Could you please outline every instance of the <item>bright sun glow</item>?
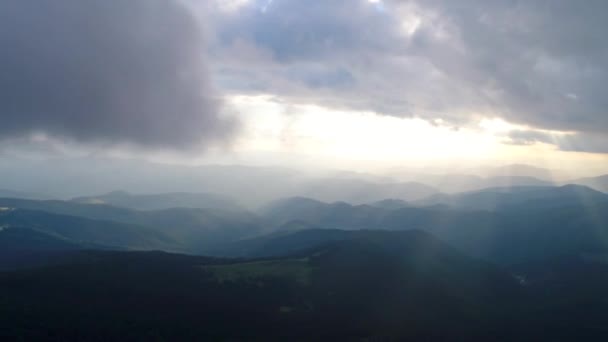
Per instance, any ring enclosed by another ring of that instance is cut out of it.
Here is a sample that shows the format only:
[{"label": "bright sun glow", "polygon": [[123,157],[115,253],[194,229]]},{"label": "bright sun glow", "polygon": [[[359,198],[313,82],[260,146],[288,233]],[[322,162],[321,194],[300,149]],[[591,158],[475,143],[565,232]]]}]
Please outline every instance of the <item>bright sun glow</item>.
[{"label": "bright sun glow", "polygon": [[[233,96],[226,98],[240,115],[245,128],[239,144],[235,148],[235,154],[261,154],[279,156],[284,159],[299,158],[340,166],[349,165],[374,165],[417,164],[421,165],[442,164],[450,167],[470,163],[490,163],[505,160],[513,160],[563,169],[567,169],[569,164],[575,167],[582,159],[592,166],[591,156],[560,151],[550,144],[516,145],[509,143],[509,133],[515,130],[529,130],[526,126],[515,125],[498,118],[484,118],[469,127],[452,128],[439,119],[432,123],[421,119],[392,117],[369,112],[358,112],[334,110],[315,105],[287,105],[272,96]],[[596,165],[603,165],[606,159],[598,158]],[[558,137],[564,133],[548,132]]]},{"label": "bright sun glow", "polygon": [[484,119],[480,121],[479,126],[486,131],[492,133],[505,133],[517,129],[522,129],[523,127],[511,124],[501,119],[497,118],[491,119]]},{"label": "bright sun glow", "polygon": [[366,160],[464,158],[476,158],[489,154],[497,145],[496,137],[469,129],[456,129],[439,125],[433,125],[424,120],[383,116],[370,112],[353,112],[339,111],[311,105],[299,105],[286,107],[268,97],[246,97],[240,96],[231,99],[235,106],[248,110],[248,114],[243,118],[246,124],[249,138],[244,139],[246,149],[289,150],[342,158]]}]

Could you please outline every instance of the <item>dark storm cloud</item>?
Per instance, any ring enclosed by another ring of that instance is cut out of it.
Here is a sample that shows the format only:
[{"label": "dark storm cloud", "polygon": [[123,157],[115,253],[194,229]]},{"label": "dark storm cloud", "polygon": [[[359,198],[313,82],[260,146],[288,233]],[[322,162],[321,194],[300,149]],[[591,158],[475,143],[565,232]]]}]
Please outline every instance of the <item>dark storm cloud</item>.
[{"label": "dark storm cloud", "polygon": [[35,1],[3,0],[0,6],[0,138],[24,136],[36,132],[86,142],[122,142],[145,146],[176,148],[221,141],[232,133],[233,123],[219,115],[221,104],[210,90],[207,79],[205,45],[196,19],[176,0],[39,0]]},{"label": "dark storm cloud", "polygon": [[[579,138],[605,135],[608,130],[608,97],[604,94],[608,79],[608,44],[606,39],[608,2],[601,0],[578,1],[566,0],[545,1],[485,0],[385,0],[377,4],[364,0],[307,0],[252,0],[235,11],[212,11],[216,36],[214,47],[214,70],[228,91],[273,93],[293,100],[354,109],[375,110],[388,115],[413,116],[431,120],[439,118],[454,125],[467,125],[482,116],[501,117],[511,122],[530,126],[536,129],[580,132]],[[348,86],[315,80],[312,84],[306,76],[296,70],[316,70],[315,76],[331,78],[336,69],[350,75]],[[576,144],[583,150],[586,144]]]}]

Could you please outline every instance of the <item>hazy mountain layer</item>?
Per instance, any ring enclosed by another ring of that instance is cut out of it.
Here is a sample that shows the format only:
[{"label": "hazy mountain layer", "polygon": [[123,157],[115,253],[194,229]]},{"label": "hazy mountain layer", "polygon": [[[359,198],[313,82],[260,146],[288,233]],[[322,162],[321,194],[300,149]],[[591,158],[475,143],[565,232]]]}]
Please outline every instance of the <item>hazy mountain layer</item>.
[{"label": "hazy mountain layer", "polygon": [[93,204],[103,204],[140,210],[158,210],[182,207],[183,208],[199,208],[229,210],[237,210],[241,208],[230,198],[216,194],[208,193],[174,193],[152,194],[133,194],[123,191],[115,191],[113,192],[96,196],[78,197],[71,200],[75,202]]},{"label": "hazy mountain layer", "polygon": [[[98,204],[88,204],[66,201],[39,201],[15,199],[0,199],[0,207],[15,208],[71,216],[70,220],[77,220],[78,217],[90,220],[111,222],[106,225],[111,227],[114,223],[121,227],[132,225],[148,228],[145,230],[141,230],[152,236],[160,234],[169,238],[176,243],[179,250],[197,254],[201,253],[211,246],[257,235],[262,232],[265,226],[260,218],[250,213],[243,211],[237,211],[213,209],[176,208],[160,210],[141,211]],[[150,244],[147,249],[162,250],[168,250],[167,246],[162,244]],[[68,225],[77,231],[83,224],[72,224]],[[40,224],[46,224],[45,220],[40,220]],[[23,211],[15,211],[19,214]]]}]

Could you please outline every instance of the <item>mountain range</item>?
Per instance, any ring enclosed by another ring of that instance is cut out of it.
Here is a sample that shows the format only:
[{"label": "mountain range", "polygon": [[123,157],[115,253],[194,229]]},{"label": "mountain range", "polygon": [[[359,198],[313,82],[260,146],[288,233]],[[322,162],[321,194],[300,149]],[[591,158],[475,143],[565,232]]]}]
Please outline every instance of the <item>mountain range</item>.
[{"label": "mountain range", "polygon": [[[164,198],[162,203],[147,205],[151,210],[171,205],[186,206],[195,205],[194,199],[183,199],[188,194],[210,195],[218,206],[227,200],[251,210],[256,209],[268,202],[288,197],[301,196],[328,202],[341,201],[356,204],[361,204],[392,198],[407,201],[420,200],[433,194],[466,192],[499,187],[544,186],[575,184],[587,185],[599,191],[607,191],[605,176],[586,179],[568,179],[549,170],[527,165],[509,165],[486,170],[467,170],[434,174],[425,169],[417,172],[395,172],[387,176],[362,173],[336,171],[316,172],[275,167],[261,167],[230,165],[187,166],[162,164],[125,159],[88,157],[56,161],[52,160],[42,161],[14,160],[0,165],[0,188],[12,189],[13,194],[6,192],[1,197],[15,197],[37,199],[69,199],[92,193],[90,200],[98,200],[116,189],[122,189],[132,196],[183,195],[181,199]],[[129,200],[118,191],[112,200],[128,206]],[[36,177],[36,170],[45,169],[45,180]],[[143,201],[130,202],[146,208]],[[160,199],[148,198],[154,202]]]},{"label": "mountain range", "polygon": [[415,199],[360,197],[358,203],[326,202],[301,196],[273,201],[251,212],[230,199],[206,193],[133,194],[121,192],[63,200],[0,198],[0,319],[0,337],[7,340],[55,337],[61,341],[76,336],[106,340],[152,339],[311,340],[555,340],[572,339],[601,340],[608,335],[604,324],[608,307],[604,290],[608,283],[608,195],[582,185],[489,188],[456,194],[429,193],[426,197]]}]

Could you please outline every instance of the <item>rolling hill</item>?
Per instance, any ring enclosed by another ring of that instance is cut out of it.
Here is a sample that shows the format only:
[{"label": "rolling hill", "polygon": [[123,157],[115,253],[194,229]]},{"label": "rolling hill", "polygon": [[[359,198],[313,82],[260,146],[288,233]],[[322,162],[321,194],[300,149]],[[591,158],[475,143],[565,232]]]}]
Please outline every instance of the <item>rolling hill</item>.
[{"label": "rolling hill", "polygon": [[[0,317],[0,337],[34,339],[50,335],[60,339],[76,335],[86,339],[91,336],[104,339],[129,339],[134,336],[159,339],[226,338],[241,340],[262,339],[335,339],[388,338],[490,335],[500,303],[518,297],[519,287],[515,278],[500,270],[462,255],[424,232],[368,232],[355,239],[338,242],[302,255],[279,259],[247,260],[225,260],[157,253],[79,252],[62,265],[0,274]],[[234,322],[239,322],[239,329],[234,329]]]},{"label": "rolling hill", "polygon": [[[152,252],[71,251],[59,262],[47,267],[0,273],[0,337],[4,339],[41,339],[51,336],[58,340],[72,339],[131,340],[151,339],[164,340],[411,340],[556,341],[583,337],[587,340],[603,340],[608,334],[605,325],[605,288],[608,284],[608,268],[607,264],[575,259],[557,259],[539,264],[530,263],[510,269],[499,268],[465,256],[426,233],[418,231],[393,232],[361,231],[355,235],[284,257],[230,260]],[[593,283],[584,280],[594,276]]]}]

